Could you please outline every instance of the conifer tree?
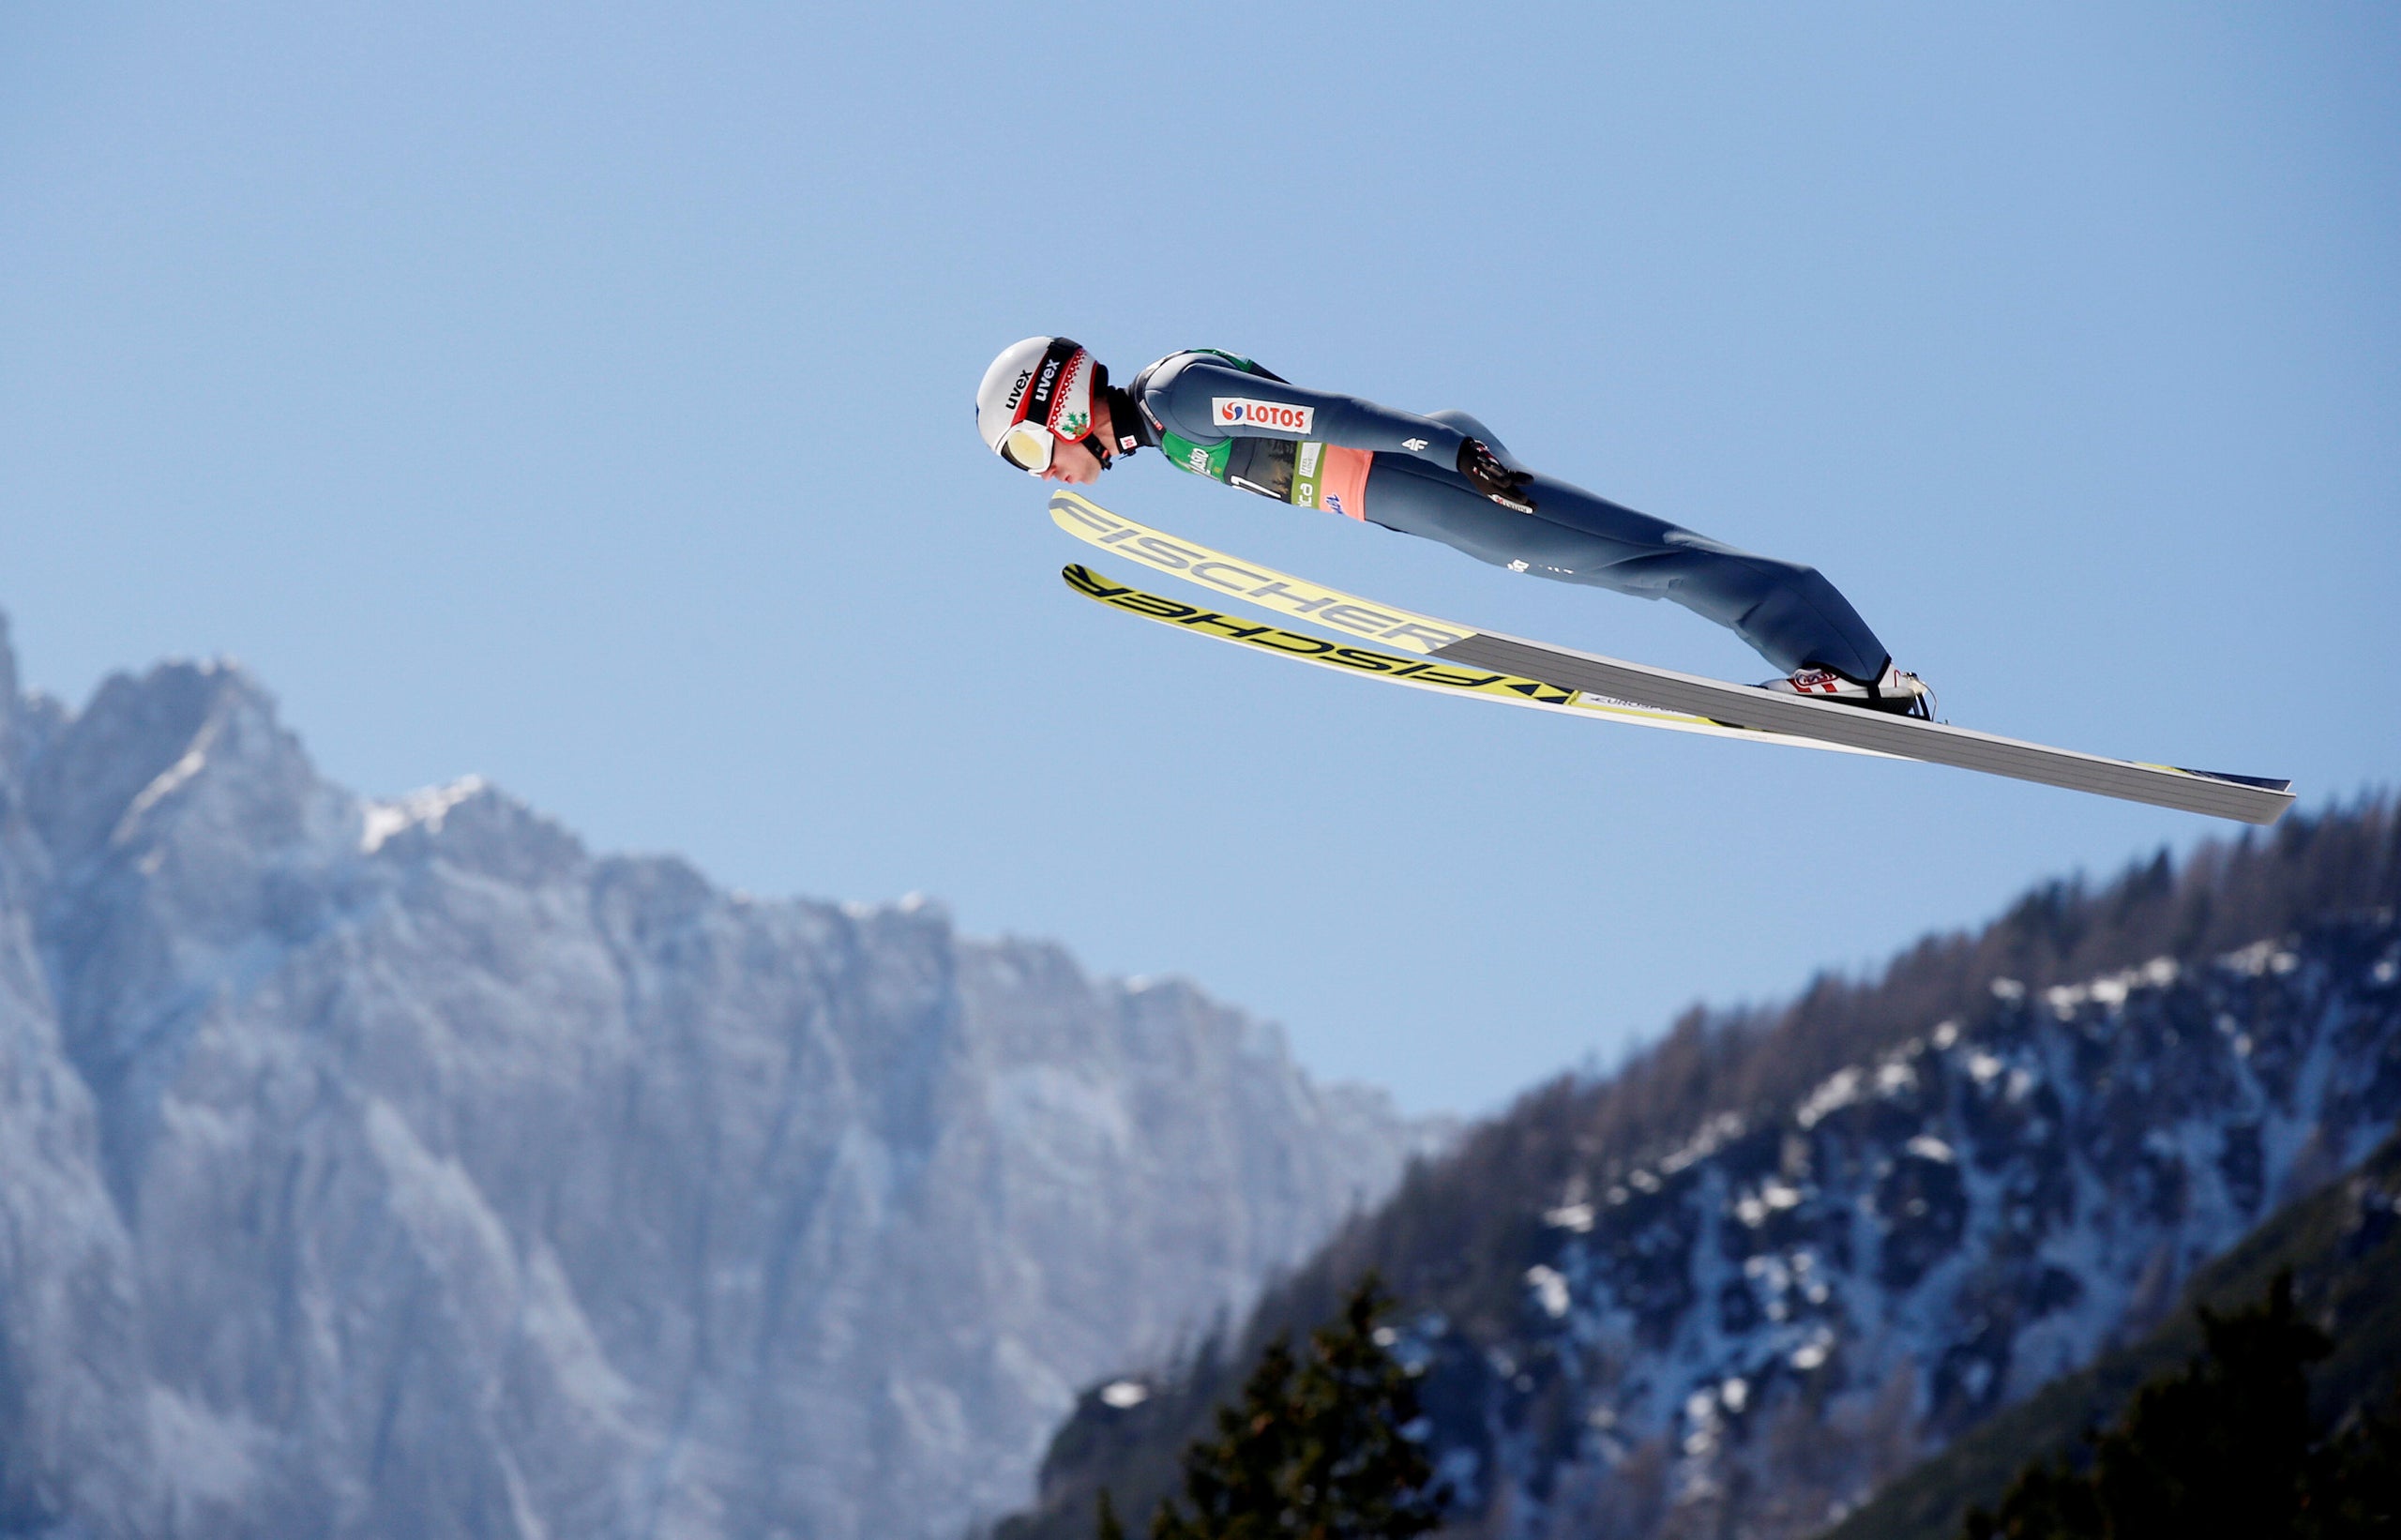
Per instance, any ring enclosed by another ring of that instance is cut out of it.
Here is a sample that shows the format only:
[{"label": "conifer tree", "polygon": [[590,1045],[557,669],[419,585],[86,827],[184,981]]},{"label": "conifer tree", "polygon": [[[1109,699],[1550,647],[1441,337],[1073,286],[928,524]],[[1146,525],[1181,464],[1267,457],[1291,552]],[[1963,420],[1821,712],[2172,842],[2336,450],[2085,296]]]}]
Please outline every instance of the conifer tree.
[{"label": "conifer tree", "polygon": [[2362,1415],[2321,1451],[2312,1474],[2307,1502],[2297,1533],[2304,1540],[2366,1540],[2401,1533],[2401,1381],[2396,1381],[2377,1404],[2362,1409]]},{"label": "conifer tree", "polygon": [[2223,1534],[2255,1537],[2333,1537],[2391,1533],[2401,1437],[2384,1417],[2370,1418],[2355,1432],[2318,1449],[2310,1413],[2307,1366],[2331,1352],[2332,1340],[2297,1314],[2289,1274],[2279,1275],[2263,1302],[2226,1317],[2199,1311],[2206,1348],[2185,1369],[2143,1384],[2121,1422],[2090,1442],[2090,1458],[2080,1471],[2064,1461],[2040,1462],[2020,1472],[1993,1515],[1971,1509],[1963,1529],[1968,1540],[2129,1540],[2135,1536]]},{"label": "conifer tree", "polygon": [[1152,1540],[1406,1540],[1437,1527],[1445,1494],[1427,1489],[1433,1472],[1421,1447],[1403,1433],[1420,1415],[1414,1382],[1377,1336],[1378,1323],[1393,1303],[1372,1272],[1358,1284],[1335,1321],[1312,1333],[1306,1354],[1296,1354],[1284,1337],[1269,1342],[1246,1383],[1239,1405],[1218,1409],[1216,1438],[1197,1441],[1184,1453],[1184,1501],[1163,1501],[1153,1520]]}]

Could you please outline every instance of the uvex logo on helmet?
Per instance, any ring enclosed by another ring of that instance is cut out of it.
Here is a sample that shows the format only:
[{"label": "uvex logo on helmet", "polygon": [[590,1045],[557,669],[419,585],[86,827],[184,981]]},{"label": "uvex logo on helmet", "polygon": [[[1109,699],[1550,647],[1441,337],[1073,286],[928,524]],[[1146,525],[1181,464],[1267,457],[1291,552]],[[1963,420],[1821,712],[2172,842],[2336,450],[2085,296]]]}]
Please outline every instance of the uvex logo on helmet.
[{"label": "uvex logo on helmet", "polygon": [[1052,395],[1064,360],[1054,357],[1046,359],[1034,385],[1026,415],[1030,418],[1035,415],[1035,407],[1046,406]]},{"label": "uvex logo on helmet", "polygon": [[1027,385],[1034,376],[1033,371],[1029,370],[1019,373],[1004,402],[1004,409],[1014,412],[1024,394]]},{"label": "uvex logo on helmet", "polygon": [[1306,434],[1313,430],[1314,408],[1250,399],[1213,398],[1213,418],[1218,426],[1246,426]]}]

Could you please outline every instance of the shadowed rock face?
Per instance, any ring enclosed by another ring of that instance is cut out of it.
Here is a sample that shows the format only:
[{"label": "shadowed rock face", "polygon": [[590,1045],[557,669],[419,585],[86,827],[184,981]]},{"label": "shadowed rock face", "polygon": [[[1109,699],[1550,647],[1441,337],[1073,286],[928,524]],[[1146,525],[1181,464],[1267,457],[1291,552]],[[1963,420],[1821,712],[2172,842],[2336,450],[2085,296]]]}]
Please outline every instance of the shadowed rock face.
[{"label": "shadowed rock face", "polygon": [[1607,1185],[1560,1193],[1526,1276],[1518,1325],[1500,1345],[1473,1342],[1435,1315],[1403,1336],[1426,1367],[1434,1448],[1477,1533],[1520,1536],[1810,1535],[1957,1431],[2158,1321],[2196,1266],[2239,1239],[2279,1203],[2363,1160],[2401,1117],[2401,923],[2388,911],[2344,917],[2190,968],[2166,960],[2072,988],[2030,991],[2004,979],[1975,1019],[1943,1022],[1888,1056],[1844,1069],[1765,1122],[1719,1117],[1683,1148]]},{"label": "shadowed rock face", "polygon": [[236,669],[176,664],[107,683],[80,716],[20,694],[0,631],[0,1534],[71,1523],[95,1535],[945,1536],[1023,1500],[1045,1438],[1083,1380],[1166,1343],[1308,1249],[1352,1206],[1386,1192],[1419,1137],[1375,1093],[1311,1085],[1273,1032],[1181,985],[1094,981],[1050,945],[962,940],[937,909],[754,902],[717,891],[677,861],[595,858],[560,828],[476,781],[377,805],[322,782],[261,691]]}]

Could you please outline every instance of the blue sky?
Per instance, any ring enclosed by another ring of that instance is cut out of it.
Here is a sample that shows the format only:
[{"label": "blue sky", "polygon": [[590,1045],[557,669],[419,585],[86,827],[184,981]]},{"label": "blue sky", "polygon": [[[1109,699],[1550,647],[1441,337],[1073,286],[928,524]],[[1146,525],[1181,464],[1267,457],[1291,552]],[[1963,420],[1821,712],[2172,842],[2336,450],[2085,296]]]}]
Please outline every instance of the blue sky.
[{"label": "blue sky", "polygon": [[[1410,408],[1472,410],[1539,467],[1710,535],[1821,566],[1964,724],[2103,752],[2296,778],[2310,803],[2391,781],[2400,743],[2401,13],[2384,6],[1930,6],[1159,8],[449,6],[15,7],[0,17],[0,591],[30,683],[78,701],[113,668],[231,653],[264,679],[329,775],[374,794],[484,772],[604,848],[673,852],[757,894],[944,899],[969,932],[1056,936],[1101,970],[1179,973],[1285,1024],[1308,1065],[1388,1084],[1412,1107],[1477,1110],[1589,1053],[1608,1060],[1689,999],[1763,998],[1990,912],[2029,880],[2194,841],[2201,820],[1945,771],[1641,732],[1394,691],[1198,643],[1073,598],[1039,489],[982,451],[970,430],[973,384],[999,346],[1037,330],[1076,334],[1120,370],[1194,343],[1245,352],[1291,378]],[[1438,547],[1208,487],[1140,456],[1097,490],[1118,510],[1336,585],[1467,622],[1739,680],[1765,674],[1741,644],[1680,611],[1489,570]]]}]

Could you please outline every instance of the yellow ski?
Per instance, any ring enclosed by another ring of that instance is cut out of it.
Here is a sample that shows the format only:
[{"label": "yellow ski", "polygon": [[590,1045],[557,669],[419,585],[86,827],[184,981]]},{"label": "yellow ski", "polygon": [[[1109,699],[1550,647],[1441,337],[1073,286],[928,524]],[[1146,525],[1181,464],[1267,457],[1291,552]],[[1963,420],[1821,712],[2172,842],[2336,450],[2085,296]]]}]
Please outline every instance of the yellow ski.
[{"label": "yellow ski", "polygon": [[[1877,751],[1724,723],[1513,674],[1398,657],[1252,622],[1125,586],[1083,566],[1069,566],[1062,575],[1078,593],[1146,618],[1323,666],[1427,689],[1625,724],[1832,751],[1894,758]],[[1116,515],[1075,492],[1061,491],[1050,499],[1053,521],[1076,537],[1150,567],[1241,597],[1268,610],[1419,655],[1473,637],[1472,628],[1370,601],[1200,546]]]},{"label": "yellow ski", "polygon": [[1070,588],[1100,603],[1170,626],[1316,665],[1415,687],[1501,703],[1715,735],[1748,738],[1840,752],[1869,753],[1873,751],[1756,732],[1606,700],[1523,676],[1452,665],[1423,657],[1403,657],[1311,636],[1126,586],[1081,565],[1069,565],[1061,574]]},{"label": "yellow ski", "polygon": [[1114,514],[1075,492],[1061,491],[1049,501],[1054,522],[1080,540],[1220,593],[1340,633],[1440,661],[1436,673],[1370,648],[1347,647],[1118,586],[1084,568],[1069,568],[1068,581],[1088,596],[1155,620],[1393,682],[1650,727],[1925,762],[2258,824],[2273,823],[2295,800],[2289,782],[2102,756],[1660,669],[1462,626],[1357,597],[1178,538]]}]

